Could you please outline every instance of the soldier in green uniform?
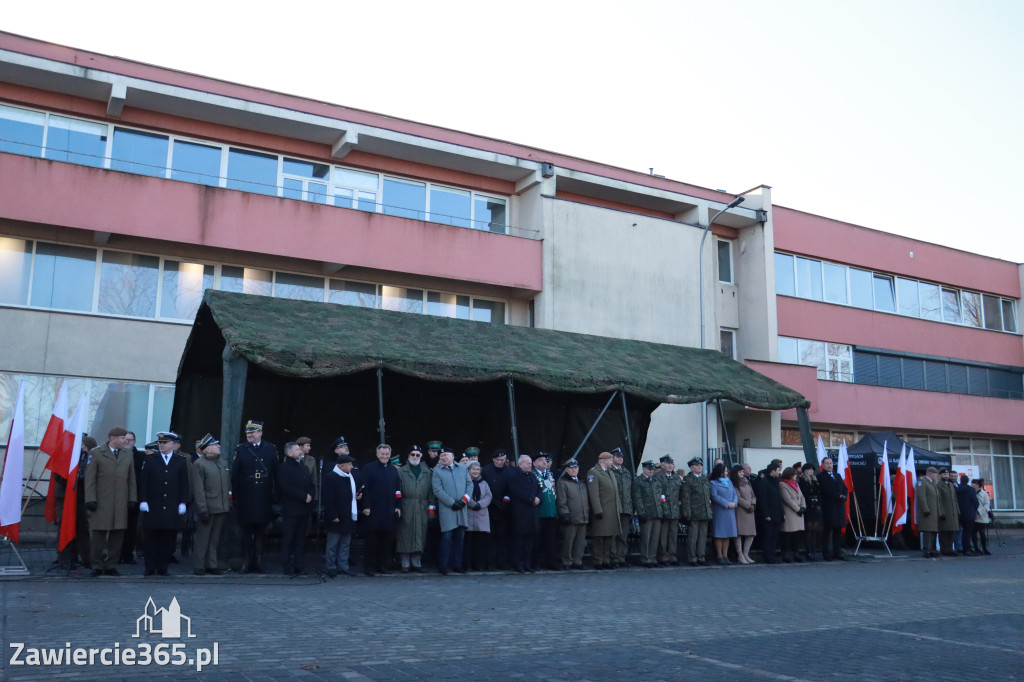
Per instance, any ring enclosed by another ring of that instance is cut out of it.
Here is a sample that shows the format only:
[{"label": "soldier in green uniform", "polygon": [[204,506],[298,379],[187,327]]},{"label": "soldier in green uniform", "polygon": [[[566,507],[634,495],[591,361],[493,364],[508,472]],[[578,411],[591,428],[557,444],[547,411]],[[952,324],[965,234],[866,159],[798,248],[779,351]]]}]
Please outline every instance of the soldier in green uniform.
[{"label": "soldier in green uniform", "polygon": [[631,488],[631,497],[634,510],[640,521],[640,545],[641,565],[650,568],[656,564],[657,556],[657,547],[663,513],[663,507],[661,500],[663,493],[660,483],[655,476],[657,468],[653,461],[645,461],[642,465],[642,473],[633,480]]},{"label": "soldier in green uniform", "polygon": [[939,528],[939,494],[936,482],[939,476],[938,471],[935,467],[928,467],[925,475],[919,478],[916,488],[915,497],[917,526],[921,535],[921,539],[923,556],[927,558],[937,556],[936,547],[936,538]]},{"label": "soldier in green uniform", "polygon": [[681,514],[688,526],[688,561],[690,565],[706,565],[706,552],[708,523],[711,518],[710,483],[706,476],[702,476],[703,464],[699,457],[695,457],[688,462],[690,472],[683,479],[681,495]]},{"label": "soldier in green uniform", "polygon": [[672,457],[666,454],[660,458],[660,471],[655,475],[662,488],[664,516],[661,525],[658,543],[658,565],[678,565],[678,558],[677,540],[678,536],[678,524],[680,516],[680,493],[682,486],[682,478],[674,472],[674,461]]},{"label": "soldier in green uniform", "polygon": [[634,512],[631,490],[635,472],[626,468],[624,464],[624,455],[622,449],[618,447],[611,451],[612,457],[612,466],[611,470],[617,481],[622,509],[619,516],[620,524],[620,532],[613,542],[611,558],[613,568],[627,565],[628,545],[628,538]]},{"label": "soldier in green uniform", "polygon": [[953,541],[956,533],[959,529],[959,507],[956,497],[956,492],[954,484],[950,479],[949,469],[944,467],[940,471],[940,479],[937,486],[938,491],[939,521],[938,529],[940,549],[942,556],[955,556]]},{"label": "soldier in green uniform", "polygon": [[610,471],[612,459],[611,452],[601,452],[597,464],[588,473],[587,479],[589,503],[591,508],[590,523],[594,562],[595,569],[611,569],[611,548],[613,540],[619,533],[619,515],[621,511],[617,480]]}]

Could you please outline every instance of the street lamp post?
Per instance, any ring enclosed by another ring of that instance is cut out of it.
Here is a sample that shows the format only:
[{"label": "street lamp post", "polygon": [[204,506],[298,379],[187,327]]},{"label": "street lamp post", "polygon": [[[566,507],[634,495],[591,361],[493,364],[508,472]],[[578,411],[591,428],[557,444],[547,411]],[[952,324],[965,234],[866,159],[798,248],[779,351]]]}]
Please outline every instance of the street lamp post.
[{"label": "street lamp post", "polygon": [[[700,243],[698,256],[699,262],[700,345],[701,350],[706,349],[705,323],[704,269],[704,263],[703,252],[706,239],[711,230],[711,226],[719,216],[742,203],[746,198],[742,196],[738,196],[731,202],[712,216],[704,230]],[[707,455],[708,441],[707,412],[707,401],[703,401],[701,415],[701,461],[705,460]]]}]

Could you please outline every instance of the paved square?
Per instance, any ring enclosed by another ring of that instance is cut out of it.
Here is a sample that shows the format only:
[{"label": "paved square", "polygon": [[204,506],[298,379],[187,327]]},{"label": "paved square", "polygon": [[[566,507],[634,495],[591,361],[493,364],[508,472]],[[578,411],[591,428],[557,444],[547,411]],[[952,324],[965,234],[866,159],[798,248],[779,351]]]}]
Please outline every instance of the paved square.
[{"label": "paved square", "polygon": [[[495,573],[443,577],[435,574],[342,578],[322,582],[318,577],[246,576],[193,577],[188,566],[175,566],[183,575],[160,578],[29,577],[0,579],[2,679],[38,679],[377,680],[986,680],[1021,680],[1024,662],[1024,536],[1017,533],[991,557],[926,560],[904,555],[895,559],[866,558],[844,563],[648,569],[523,575]],[[184,643],[182,661],[217,643],[218,662],[197,673],[194,666],[12,665],[13,642],[29,648],[140,648]],[[150,596],[158,609],[168,607],[174,597],[190,621],[194,638],[131,637]]]}]

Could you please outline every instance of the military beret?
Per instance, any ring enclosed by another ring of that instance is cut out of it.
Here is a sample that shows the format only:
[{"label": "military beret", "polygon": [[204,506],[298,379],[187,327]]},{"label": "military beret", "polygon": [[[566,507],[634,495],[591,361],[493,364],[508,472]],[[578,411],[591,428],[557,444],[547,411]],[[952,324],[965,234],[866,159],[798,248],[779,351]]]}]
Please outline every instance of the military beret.
[{"label": "military beret", "polygon": [[642,467],[645,469],[657,469],[658,467],[653,461],[649,460],[644,462],[643,461]]},{"label": "military beret", "polygon": [[343,436],[340,436],[334,440],[331,445],[331,450],[335,449],[339,447],[348,445],[347,442]]},{"label": "military beret", "polygon": [[337,456],[336,461],[338,464],[347,463],[353,463],[357,460],[350,455],[346,454],[342,454]]},{"label": "military beret", "polygon": [[180,442],[180,436],[176,433],[172,431],[168,431],[164,432],[157,432],[157,441],[163,441]]},{"label": "military beret", "polygon": [[946,467],[942,467],[939,471],[940,474],[947,473],[949,473],[949,469]]},{"label": "military beret", "polygon": [[507,451],[503,449],[499,448],[492,453],[492,458],[507,457],[508,455]]},{"label": "military beret", "polygon": [[624,455],[623,451],[621,447],[617,447],[610,451],[614,458],[615,457],[624,457]]},{"label": "military beret", "polygon": [[698,457],[695,457],[688,461],[688,466],[704,465],[702,459]]},{"label": "military beret", "polygon": [[312,442],[310,438],[305,436],[303,436],[298,438],[295,442],[300,445],[304,445],[309,444]]},{"label": "military beret", "polygon": [[264,422],[250,419],[247,423],[245,427],[245,432],[262,431],[263,429],[263,423]]},{"label": "military beret", "polygon": [[412,445],[411,445],[409,449],[408,454],[412,454],[413,452],[417,452],[421,454],[422,456],[422,450],[419,445],[414,444]]},{"label": "military beret", "polygon": [[658,460],[662,463],[674,463],[674,459],[669,455],[667,454],[663,456]]}]

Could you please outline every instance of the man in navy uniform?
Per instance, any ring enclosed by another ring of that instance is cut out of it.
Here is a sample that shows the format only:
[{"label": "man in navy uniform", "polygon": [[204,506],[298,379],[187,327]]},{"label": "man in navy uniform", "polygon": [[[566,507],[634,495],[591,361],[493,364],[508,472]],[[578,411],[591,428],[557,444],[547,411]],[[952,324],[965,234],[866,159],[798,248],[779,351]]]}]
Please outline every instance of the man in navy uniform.
[{"label": "man in navy uniform", "polygon": [[248,420],[245,429],[247,440],[236,447],[231,468],[233,502],[241,528],[241,542],[244,562],[242,572],[262,573],[263,541],[267,526],[273,519],[272,505],[274,498],[274,483],[278,461],[278,452],[276,446],[263,440],[263,421]]},{"label": "man in navy uniform", "polygon": [[139,509],[145,531],[145,575],[168,575],[168,565],[175,549],[177,534],[183,525],[189,493],[189,471],[186,459],[175,455],[174,444],[180,444],[179,434],[170,431],[157,433],[158,453],[147,456],[143,463],[138,487]]}]

